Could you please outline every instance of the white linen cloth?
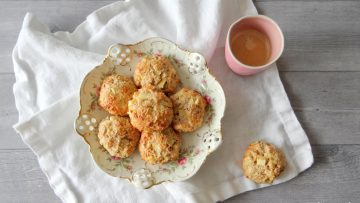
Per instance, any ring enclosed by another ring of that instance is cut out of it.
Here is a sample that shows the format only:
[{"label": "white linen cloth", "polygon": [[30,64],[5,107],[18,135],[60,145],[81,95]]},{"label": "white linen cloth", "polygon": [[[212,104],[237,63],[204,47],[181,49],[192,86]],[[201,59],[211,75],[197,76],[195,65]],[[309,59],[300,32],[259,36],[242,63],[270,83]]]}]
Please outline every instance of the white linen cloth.
[{"label": "white linen cloth", "polygon": [[[64,202],[213,202],[226,199],[243,192],[267,186],[256,184],[243,177],[239,163],[248,144],[253,141],[262,139],[274,144],[285,152],[288,163],[287,168],[273,184],[278,184],[294,177],[313,163],[313,157],[308,139],[296,118],[291,107],[279,77],[276,65],[261,73],[250,77],[241,77],[233,73],[227,66],[224,59],[224,46],[226,33],[231,23],[242,16],[258,14],[251,0],[173,1],[160,0],[154,1],[131,0],[113,3],[94,12],[72,32],[57,32],[53,33],[32,14],[26,14],[18,40],[13,52],[14,71],[16,76],[14,91],[16,105],[19,112],[19,121],[14,127],[24,141],[37,155],[40,167],[46,175],[53,190]],[[174,183],[164,183],[146,190],[137,188],[127,181],[109,176],[99,169],[92,160],[87,144],[74,130],[73,123],[79,109],[79,101],[78,94],[81,81],[87,72],[101,62],[109,46],[115,43],[132,43],[154,36],[162,37],[173,41],[187,49],[202,53],[209,62],[210,70],[220,82],[225,92],[227,103],[225,115],[222,121],[223,137],[224,141],[218,150],[211,154],[196,175],[187,181]]]}]

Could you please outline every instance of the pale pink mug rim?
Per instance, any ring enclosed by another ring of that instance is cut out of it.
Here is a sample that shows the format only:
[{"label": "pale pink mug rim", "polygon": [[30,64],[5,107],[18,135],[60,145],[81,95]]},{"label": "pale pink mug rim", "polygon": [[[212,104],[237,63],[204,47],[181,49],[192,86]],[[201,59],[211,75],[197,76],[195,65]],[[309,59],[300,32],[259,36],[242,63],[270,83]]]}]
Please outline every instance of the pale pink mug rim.
[{"label": "pale pink mug rim", "polygon": [[[251,69],[253,70],[257,70],[265,68],[269,66],[278,60],[282,54],[284,49],[284,38],[283,33],[281,29],[277,23],[272,19],[264,15],[248,15],[243,17],[242,17],[236,21],[231,24],[227,34],[227,41],[229,52],[230,53],[233,60],[239,65],[245,68]],[[230,34],[235,25],[241,21],[248,18],[262,18],[271,22],[276,28],[279,31],[281,39],[281,49],[278,53],[278,54],[274,59],[263,65],[259,66],[251,66],[241,63],[234,55],[231,49],[230,42]]]}]

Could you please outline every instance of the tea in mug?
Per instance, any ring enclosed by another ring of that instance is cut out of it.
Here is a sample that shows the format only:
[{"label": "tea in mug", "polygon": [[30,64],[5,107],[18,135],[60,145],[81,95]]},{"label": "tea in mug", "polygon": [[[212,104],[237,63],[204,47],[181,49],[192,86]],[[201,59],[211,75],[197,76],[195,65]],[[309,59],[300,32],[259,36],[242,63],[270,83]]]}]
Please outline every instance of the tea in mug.
[{"label": "tea in mug", "polygon": [[246,65],[253,66],[258,66],[265,65],[269,61],[271,54],[271,46],[270,41],[266,35],[256,30],[252,29],[246,29],[240,31],[234,35],[232,41],[230,42],[232,51],[236,58],[241,62]]}]

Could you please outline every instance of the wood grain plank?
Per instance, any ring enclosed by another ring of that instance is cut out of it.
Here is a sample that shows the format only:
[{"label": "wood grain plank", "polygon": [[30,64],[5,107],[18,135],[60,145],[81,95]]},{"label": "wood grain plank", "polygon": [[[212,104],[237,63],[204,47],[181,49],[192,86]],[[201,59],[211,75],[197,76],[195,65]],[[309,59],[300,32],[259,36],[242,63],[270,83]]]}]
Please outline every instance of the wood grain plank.
[{"label": "wood grain plank", "polygon": [[22,141],[20,136],[16,134],[12,127],[18,120],[18,114],[15,105],[14,97],[12,87],[15,81],[15,78],[13,74],[0,74],[0,87],[1,85],[0,92],[0,131],[0,149],[20,149],[27,148],[25,144]]},{"label": "wood grain plank", "polygon": [[[70,2],[90,2],[94,1],[101,2],[110,2],[110,0],[12,0],[10,1],[16,2],[14,1],[23,2],[48,2],[50,3],[55,1]],[[8,2],[9,0],[0,0],[0,2]],[[116,0],[112,0],[111,2],[116,2]],[[123,0],[117,0],[120,1],[125,1]]]},{"label": "wood grain plank", "polygon": [[23,149],[28,147],[23,143],[23,142],[20,136],[16,133],[12,127],[17,121],[18,115],[17,113],[12,113],[10,114],[4,115],[0,114],[0,140],[0,149]]},{"label": "wood grain plank", "polygon": [[[359,189],[360,187],[360,145],[313,145],[313,150],[315,158],[315,163],[311,168],[294,179],[288,182],[278,185],[246,193],[231,198],[224,202],[310,202],[356,202],[360,197]],[[2,189],[0,193],[0,199],[4,202],[58,202],[60,201],[51,190],[44,175],[39,168],[35,155],[29,150],[0,150],[0,165],[2,172],[0,175],[0,185],[2,185]]]},{"label": "wood grain plank", "polygon": [[[285,51],[278,64],[281,71],[360,71],[360,20],[360,1],[267,1],[255,1],[260,13],[267,15],[275,19],[282,28],[285,34],[286,42]],[[51,30],[67,30],[72,31],[80,23],[84,20],[86,16],[94,10],[114,1],[2,1],[0,11],[0,25],[3,29],[0,32],[0,73],[8,72],[12,72],[11,55],[11,51],[16,41],[18,33],[20,29],[23,17],[27,11],[34,13],[42,21],[49,26]]]},{"label": "wood grain plank", "polygon": [[2,171],[0,174],[0,202],[22,202],[37,203],[60,202],[60,200],[54,193],[50,187],[47,179],[40,169],[35,155],[29,149],[17,150],[0,150],[0,170]]},{"label": "wood grain plank", "polygon": [[315,144],[360,144],[360,111],[328,111],[300,109],[295,109],[295,113],[297,117],[308,136],[310,143]]},{"label": "wood grain plank", "polygon": [[13,85],[15,82],[15,78],[14,74],[0,74],[0,100],[0,115],[5,116],[11,114],[18,112],[17,111],[15,107],[15,102],[12,89]]},{"label": "wood grain plank", "polygon": [[360,144],[360,88],[359,72],[282,72],[280,75],[292,106],[300,122],[307,133],[312,144]]},{"label": "wood grain plank", "polygon": [[11,57],[12,50],[16,42],[22,23],[24,17],[27,12],[30,12],[36,15],[41,21],[49,26],[50,30],[55,31],[62,30],[73,31],[76,27],[78,25],[86,19],[86,16],[95,10],[115,1],[1,1],[0,14],[0,28],[1,26],[0,35],[0,73],[9,73],[13,72],[13,67]]},{"label": "wood grain plank", "polygon": [[242,202],[276,203],[281,202],[296,202],[300,203],[307,202],[357,202],[360,198],[359,188],[360,188],[360,145],[332,145],[324,146],[314,145],[313,150],[315,160],[314,164],[311,168],[294,179],[288,182],[275,186],[245,193],[229,199],[225,202],[229,203]]},{"label": "wood grain plank", "polygon": [[281,71],[360,71],[360,20],[360,1],[255,1],[255,4],[258,9],[259,13],[269,16],[278,22],[284,33],[285,37],[285,51],[278,64]]},{"label": "wood grain plank", "polygon": [[95,10],[100,8],[116,1],[91,1],[85,0],[83,1],[3,1],[0,14],[1,19],[1,25],[9,25],[7,26],[2,26],[3,29],[0,36],[5,37],[8,39],[13,39],[18,37],[15,35],[20,30],[23,18],[27,12],[35,14],[41,21],[49,26],[50,30],[54,31],[61,30],[73,31],[81,22],[85,20],[88,15]]},{"label": "wood grain plank", "polygon": [[325,110],[329,111],[336,110],[351,110],[356,111],[360,110],[360,72],[286,72],[280,74],[281,79],[292,104],[293,108],[302,108],[318,110]]}]

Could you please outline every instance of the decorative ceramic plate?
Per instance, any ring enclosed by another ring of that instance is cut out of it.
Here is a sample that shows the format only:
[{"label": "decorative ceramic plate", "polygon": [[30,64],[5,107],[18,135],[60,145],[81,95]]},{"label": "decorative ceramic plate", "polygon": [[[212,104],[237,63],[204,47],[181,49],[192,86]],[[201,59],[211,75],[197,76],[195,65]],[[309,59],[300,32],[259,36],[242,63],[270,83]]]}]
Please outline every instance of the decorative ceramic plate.
[{"label": "decorative ceramic plate", "polygon": [[[145,188],[167,181],[182,181],[188,179],[196,173],[204,162],[207,156],[212,152],[217,149],[222,142],[221,127],[221,120],[223,116],[225,108],[225,98],[224,93],[220,85],[209,72],[206,62],[203,56],[197,53],[192,53],[182,49],[172,42],[159,38],[150,38],[135,44],[128,45],[118,44],[111,46],[105,59],[102,64],[93,69],[87,74],[82,83],[80,93],[80,104],[81,108],[78,116],[75,122],[76,131],[82,136],[89,145],[92,156],[98,166],[104,171],[112,176],[127,179],[136,185]],[[97,127],[99,122],[109,114],[98,105],[98,99],[100,87],[103,79],[112,74],[116,73],[132,77],[136,65],[141,58],[147,55],[161,55],[165,56],[172,61],[181,80],[181,86],[195,89],[203,95],[209,104],[206,109],[205,119],[201,128],[191,133],[182,133],[183,142],[180,154],[180,158],[176,161],[161,165],[151,165],[142,160],[138,151],[137,151],[128,158],[122,159],[112,157],[99,143],[97,135]]]}]

